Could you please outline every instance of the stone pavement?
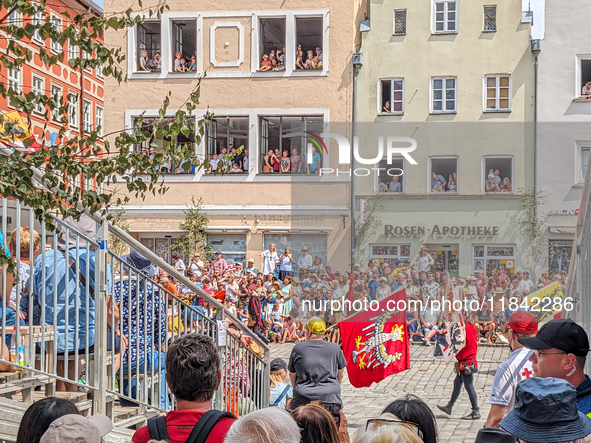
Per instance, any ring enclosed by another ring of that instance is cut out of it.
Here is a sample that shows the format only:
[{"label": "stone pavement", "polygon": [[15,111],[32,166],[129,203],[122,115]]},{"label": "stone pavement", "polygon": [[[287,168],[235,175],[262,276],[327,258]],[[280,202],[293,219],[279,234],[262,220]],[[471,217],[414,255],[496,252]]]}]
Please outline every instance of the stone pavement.
[{"label": "stone pavement", "polygon": [[[446,366],[442,360],[430,360],[429,356],[433,353],[434,346],[424,346],[412,345],[411,349],[411,368],[405,372],[391,376],[379,383],[367,388],[354,388],[345,376],[342,392],[345,413],[349,423],[349,430],[352,435],[359,426],[365,425],[367,419],[379,416],[384,407],[394,400],[410,393],[418,396],[431,407],[437,420],[440,443],[473,443],[479,429],[483,427],[490,408],[488,401],[493,380],[499,364],[509,357],[509,347],[480,346],[478,352],[479,371],[475,376],[475,387],[482,416],[482,420],[461,420],[461,416],[470,411],[471,408],[467,393],[463,389],[450,417],[435,408],[437,404],[446,405],[452,393],[455,375],[452,364]],[[271,358],[282,358],[288,361],[293,344],[271,344]]]}]

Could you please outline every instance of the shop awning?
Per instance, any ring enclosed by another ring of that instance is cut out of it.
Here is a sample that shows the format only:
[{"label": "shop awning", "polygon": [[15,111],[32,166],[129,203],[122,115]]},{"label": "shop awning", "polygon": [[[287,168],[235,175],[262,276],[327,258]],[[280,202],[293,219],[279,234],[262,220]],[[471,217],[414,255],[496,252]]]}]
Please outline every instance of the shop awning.
[{"label": "shop awning", "polygon": [[572,234],[574,235],[576,231],[575,227],[566,226],[562,226],[560,227],[549,227],[549,232],[555,234]]}]

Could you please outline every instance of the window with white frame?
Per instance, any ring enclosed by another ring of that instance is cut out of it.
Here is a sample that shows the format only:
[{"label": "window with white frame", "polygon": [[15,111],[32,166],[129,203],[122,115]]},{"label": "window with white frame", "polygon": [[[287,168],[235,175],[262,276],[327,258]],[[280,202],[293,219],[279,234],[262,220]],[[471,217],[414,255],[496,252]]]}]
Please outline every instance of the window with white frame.
[{"label": "window with white frame", "polygon": [[95,69],[96,69],[96,76],[100,78],[104,77],[103,76],[103,68],[101,64],[98,64]]},{"label": "window with white frame", "polygon": [[88,101],[84,100],[83,105],[83,130],[87,132],[92,132],[93,127],[92,124],[92,103]]},{"label": "window with white frame", "polygon": [[497,5],[490,5],[488,6],[484,6],[484,25],[483,30],[486,32],[492,32],[497,30]]},{"label": "window with white frame", "polygon": [[79,47],[71,42],[73,41],[69,39],[68,48],[68,56],[69,60],[73,60],[79,58]]},{"label": "window with white frame", "polygon": [[404,79],[400,78],[395,79],[381,79],[379,85],[380,89],[379,94],[379,114],[402,114],[404,111]]},{"label": "window with white frame", "polygon": [[[286,59],[287,55],[283,51],[285,50],[286,30],[286,21],[285,17],[261,17],[259,20],[259,33],[260,37],[259,56],[260,57],[258,71],[266,72],[275,71],[280,71],[285,70],[287,60]],[[302,51],[302,58],[299,62],[304,63],[307,58]]]},{"label": "window with white frame", "polygon": [[388,264],[393,269],[397,267],[396,260],[402,260],[406,261],[411,259],[410,252],[411,248],[411,244],[378,244],[371,246],[371,254],[370,258],[377,260],[382,264]]},{"label": "window with white frame", "polygon": [[161,21],[147,21],[137,25],[137,57],[136,72],[159,72],[161,69]]},{"label": "window with white frame", "polygon": [[246,260],[246,234],[219,234],[207,233],[207,244],[212,249],[221,251],[227,261],[231,260],[235,263],[240,262],[244,267]]},{"label": "window with white frame", "polygon": [[407,10],[394,10],[394,24],[393,35],[403,35],[407,33]]},{"label": "window with white frame", "polygon": [[325,67],[324,63],[323,32],[323,17],[296,17],[295,21],[296,33],[296,41],[298,56],[302,50],[303,58],[300,62],[296,59],[296,69],[321,70]]},{"label": "window with white frame", "polygon": [[457,79],[454,77],[432,77],[432,113],[455,113],[457,110]]},{"label": "window with white frame", "polygon": [[484,180],[484,189],[485,193],[500,193],[509,194],[513,192],[513,158],[505,156],[493,156],[489,157],[484,157],[484,171],[485,175]]},{"label": "window with white frame", "polygon": [[10,26],[15,26],[19,27],[22,26],[22,13],[18,11],[14,10],[15,11],[11,12],[7,19],[7,24]]},{"label": "window with white frame", "polygon": [[[259,120],[260,128],[260,145],[259,154],[260,168],[259,173],[304,174],[318,174],[322,164],[324,142],[320,137],[324,127],[324,116],[261,116]],[[312,162],[307,164],[308,155]]]},{"label": "window with white frame", "polygon": [[516,262],[515,255],[515,245],[473,245],[473,271],[485,271],[486,275],[492,275],[492,269],[503,268],[507,274],[511,274],[515,272],[515,266]]},{"label": "window with white frame", "polygon": [[576,143],[577,149],[578,165],[576,173],[576,179],[578,183],[583,183],[585,179],[590,154],[591,150],[591,141],[577,141]]},{"label": "window with white frame", "polygon": [[[249,117],[241,117],[218,116],[216,115],[206,127],[207,153],[211,166],[205,173],[214,173],[223,163],[224,158],[232,152],[232,149],[237,149],[244,145],[244,149],[240,155],[241,158],[236,158],[240,172],[248,172],[248,164],[244,164],[244,159],[248,163]],[[227,164],[224,169],[230,172],[232,164]]]},{"label": "window with white frame", "polygon": [[78,94],[70,92],[68,95],[68,104],[69,126],[72,127],[78,127]]},{"label": "window with white frame", "polygon": [[430,160],[430,193],[453,192],[458,192],[458,157],[432,157]]},{"label": "window with white frame", "polygon": [[[86,60],[85,61],[94,59],[93,58],[92,53],[82,50],[82,60]],[[88,72],[92,72],[92,67],[89,65],[85,64],[84,69],[84,70]]]},{"label": "window with white frame", "polygon": [[[44,78],[33,75],[32,78],[32,92],[45,98]],[[45,110],[45,107],[43,103],[37,103],[34,108],[34,112],[39,114],[43,114]]]},{"label": "window with white frame", "polygon": [[485,75],[485,107],[486,111],[510,111],[511,107],[511,75],[502,74],[500,75]]},{"label": "window with white frame", "polygon": [[[62,32],[62,19],[56,15],[51,15],[51,23],[57,32]],[[63,49],[62,44],[53,39],[51,41],[51,50],[58,53],[62,51]]]},{"label": "window with white frame", "polygon": [[173,20],[171,28],[172,34],[172,55],[173,53],[172,61],[171,72],[186,72],[188,73],[197,71],[196,51],[197,39],[197,24],[196,20]]},{"label": "window with white frame", "polygon": [[[32,24],[38,26],[42,26],[44,23],[44,12],[41,10],[37,10],[34,15],[32,19]],[[42,40],[39,29],[35,29],[34,33],[33,34],[33,39],[37,40],[38,41],[42,41]]]},{"label": "window with white frame", "polygon": [[585,54],[583,55],[577,55],[577,61],[579,74],[577,78],[577,84],[576,86],[577,90],[576,97],[582,96],[587,97],[591,96],[591,54]]},{"label": "window with white frame", "polygon": [[404,178],[404,162],[403,158],[392,158],[392,162],[389,164],[387,159],[383,159],[379,162],[378,171],[376,175],[376,189],[377,193],[403,193],[405,181]]},{"label": "window with white frame", "polygon": [[62,106],[62,98],[63,90],[59,85],[53,84],[51,86],[51,97],[55,99],[57,105],[52,109],[51,114],[52,121],[59,122],[61,116],[59,108]]},{"label": "window with white frame", "polygon": [[457,33],[457,12],[458,4],[457,0],[433,0],[433,33]]},{"label": "window with white frame", "polygon": [[22,89],[22,74],[21,70],[16,67],[8,68],[8,87],[17,93],[21,93]]},{"label": "window with white frame", "polygon": [[103,134],[103,108],[97,105],[96,107],[95,114],[95,122],[97,133],[100,136],[104,135]]}]

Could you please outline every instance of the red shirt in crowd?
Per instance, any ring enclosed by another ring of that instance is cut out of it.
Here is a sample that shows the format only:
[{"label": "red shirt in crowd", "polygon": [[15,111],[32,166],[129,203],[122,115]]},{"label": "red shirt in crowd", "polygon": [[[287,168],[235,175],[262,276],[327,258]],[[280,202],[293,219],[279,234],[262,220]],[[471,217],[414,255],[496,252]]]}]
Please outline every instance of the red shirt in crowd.
[{"label": "red shirt in crowd", "polygon": [[[167,430],[170,439],[170,443],[185,443],[196,423],[202,416],[205,412],[191,411],[171,411],[166,415]],[[231,418],[223,418],[216,424],[205,443],[219,443],[223,442],[229,429],[235,420]],[[132,439],[133,443],[146,443],[150,440],[148,427],[145,426],[136,431]]]},{"label": "red shirt in crowd", "polygon": [[456,358],[458,361],[472,359],[476,360],[477,354],[477,347],[478,339],[476,330],[472,323],[466,322],[465,324],[466,340],[466,344],[464,348],[457,353]]}]

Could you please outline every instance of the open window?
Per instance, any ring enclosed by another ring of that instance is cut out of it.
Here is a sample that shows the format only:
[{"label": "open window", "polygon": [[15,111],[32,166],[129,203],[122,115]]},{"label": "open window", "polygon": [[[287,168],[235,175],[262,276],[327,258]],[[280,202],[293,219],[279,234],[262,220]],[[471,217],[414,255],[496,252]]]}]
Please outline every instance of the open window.
[{"label": "open window", "polygon": [[149,21],[137,25],[137,53],[138,57],[136,67],[136,72],[159,72],[161,69],[161,25],[160,21]]},{"label": "open window", "polygon": [[429,180],[431,193],[452,192],[458,192],[458,159],[455,157],[447,158],[430,158],[430,171],[431,175]]},{"label": "open window", "polygon": [[376,177],[377,193],[404,193],[404,160],[401,158],[393,158],[391,164],[388,164],[388,160],[386,159],[381,160],[379,164],[379,171]]},{"label": "open window", "polygon": [[484,170],[485,174],[484,181],[484,191],[487,193],[513,193],[513,157],[485,157],[484,162]]},{"label": "open window", "polygon": [[296,59],[296,69],[322,70],[324,66],[323,53],[323,21],[322,17],[296,17],[296,48],[297,54],[301,49],[303,56],[300,64]]},{"label": "open window", "polygon": [[176,73],[193,72],[197,71],[196,51],[197,29],[197,25],[195,20],[172,20],[172,53],[173,53],[171,70]]},{"label": "open window", "polygon": [[404,111],[404,79],[399,78],[397,79],[384,79],[380,80],[380,95],[379,93],[380,100],[379,105],[380,107],[379,114],[402,114]]},{"label": "open window", "polygon": [[[216,169],[222,169],[221,164],[218,168],[218,164],[229,155],[232,155],[232,159],[223,166],[224,173],[243,173],[248,172],[248,155],[249,117],[222,117],[216,116],[208,125],[206,129],[207,147],[207,153],[210,163],[210,167],[205,173],[213,173]],[[245,146],[241,153],[238,153],[239,147]]]},{"label": "open window", "polygon": [[259,23],[260,28],[259,57],[260,57],[258,70],[264,72],[285,70],[286,56],[285,52],[286,50],[285,44],[286,32],[286,19],[283,17],[278,17],[274,18],[260,18]]},{"label": "open window", "polygon": [[579,81],[577,85],[578,94],[581,96],[591,96],[591,56],[587,55],[583,56],[578,56],[578,61],[580,74]]},{"label": "open window", "polygon": [[583,183],[585,179],[589,160],[591,149],[591,141],[577,141],[576,143],[577,153],[576,151],[578,162],[577,173],[575,178],[577,183]]},{"label": "open window", "polygon": [[[306,174],[317,174],[322,166],[322,155],[324,151],[324,143],[320,137],[324,127],[323,116],[279,116],[275,117],[260,117],[261,140],[260,151],[260,173]],[[307,162],[309,155],[311,163]]]}]

